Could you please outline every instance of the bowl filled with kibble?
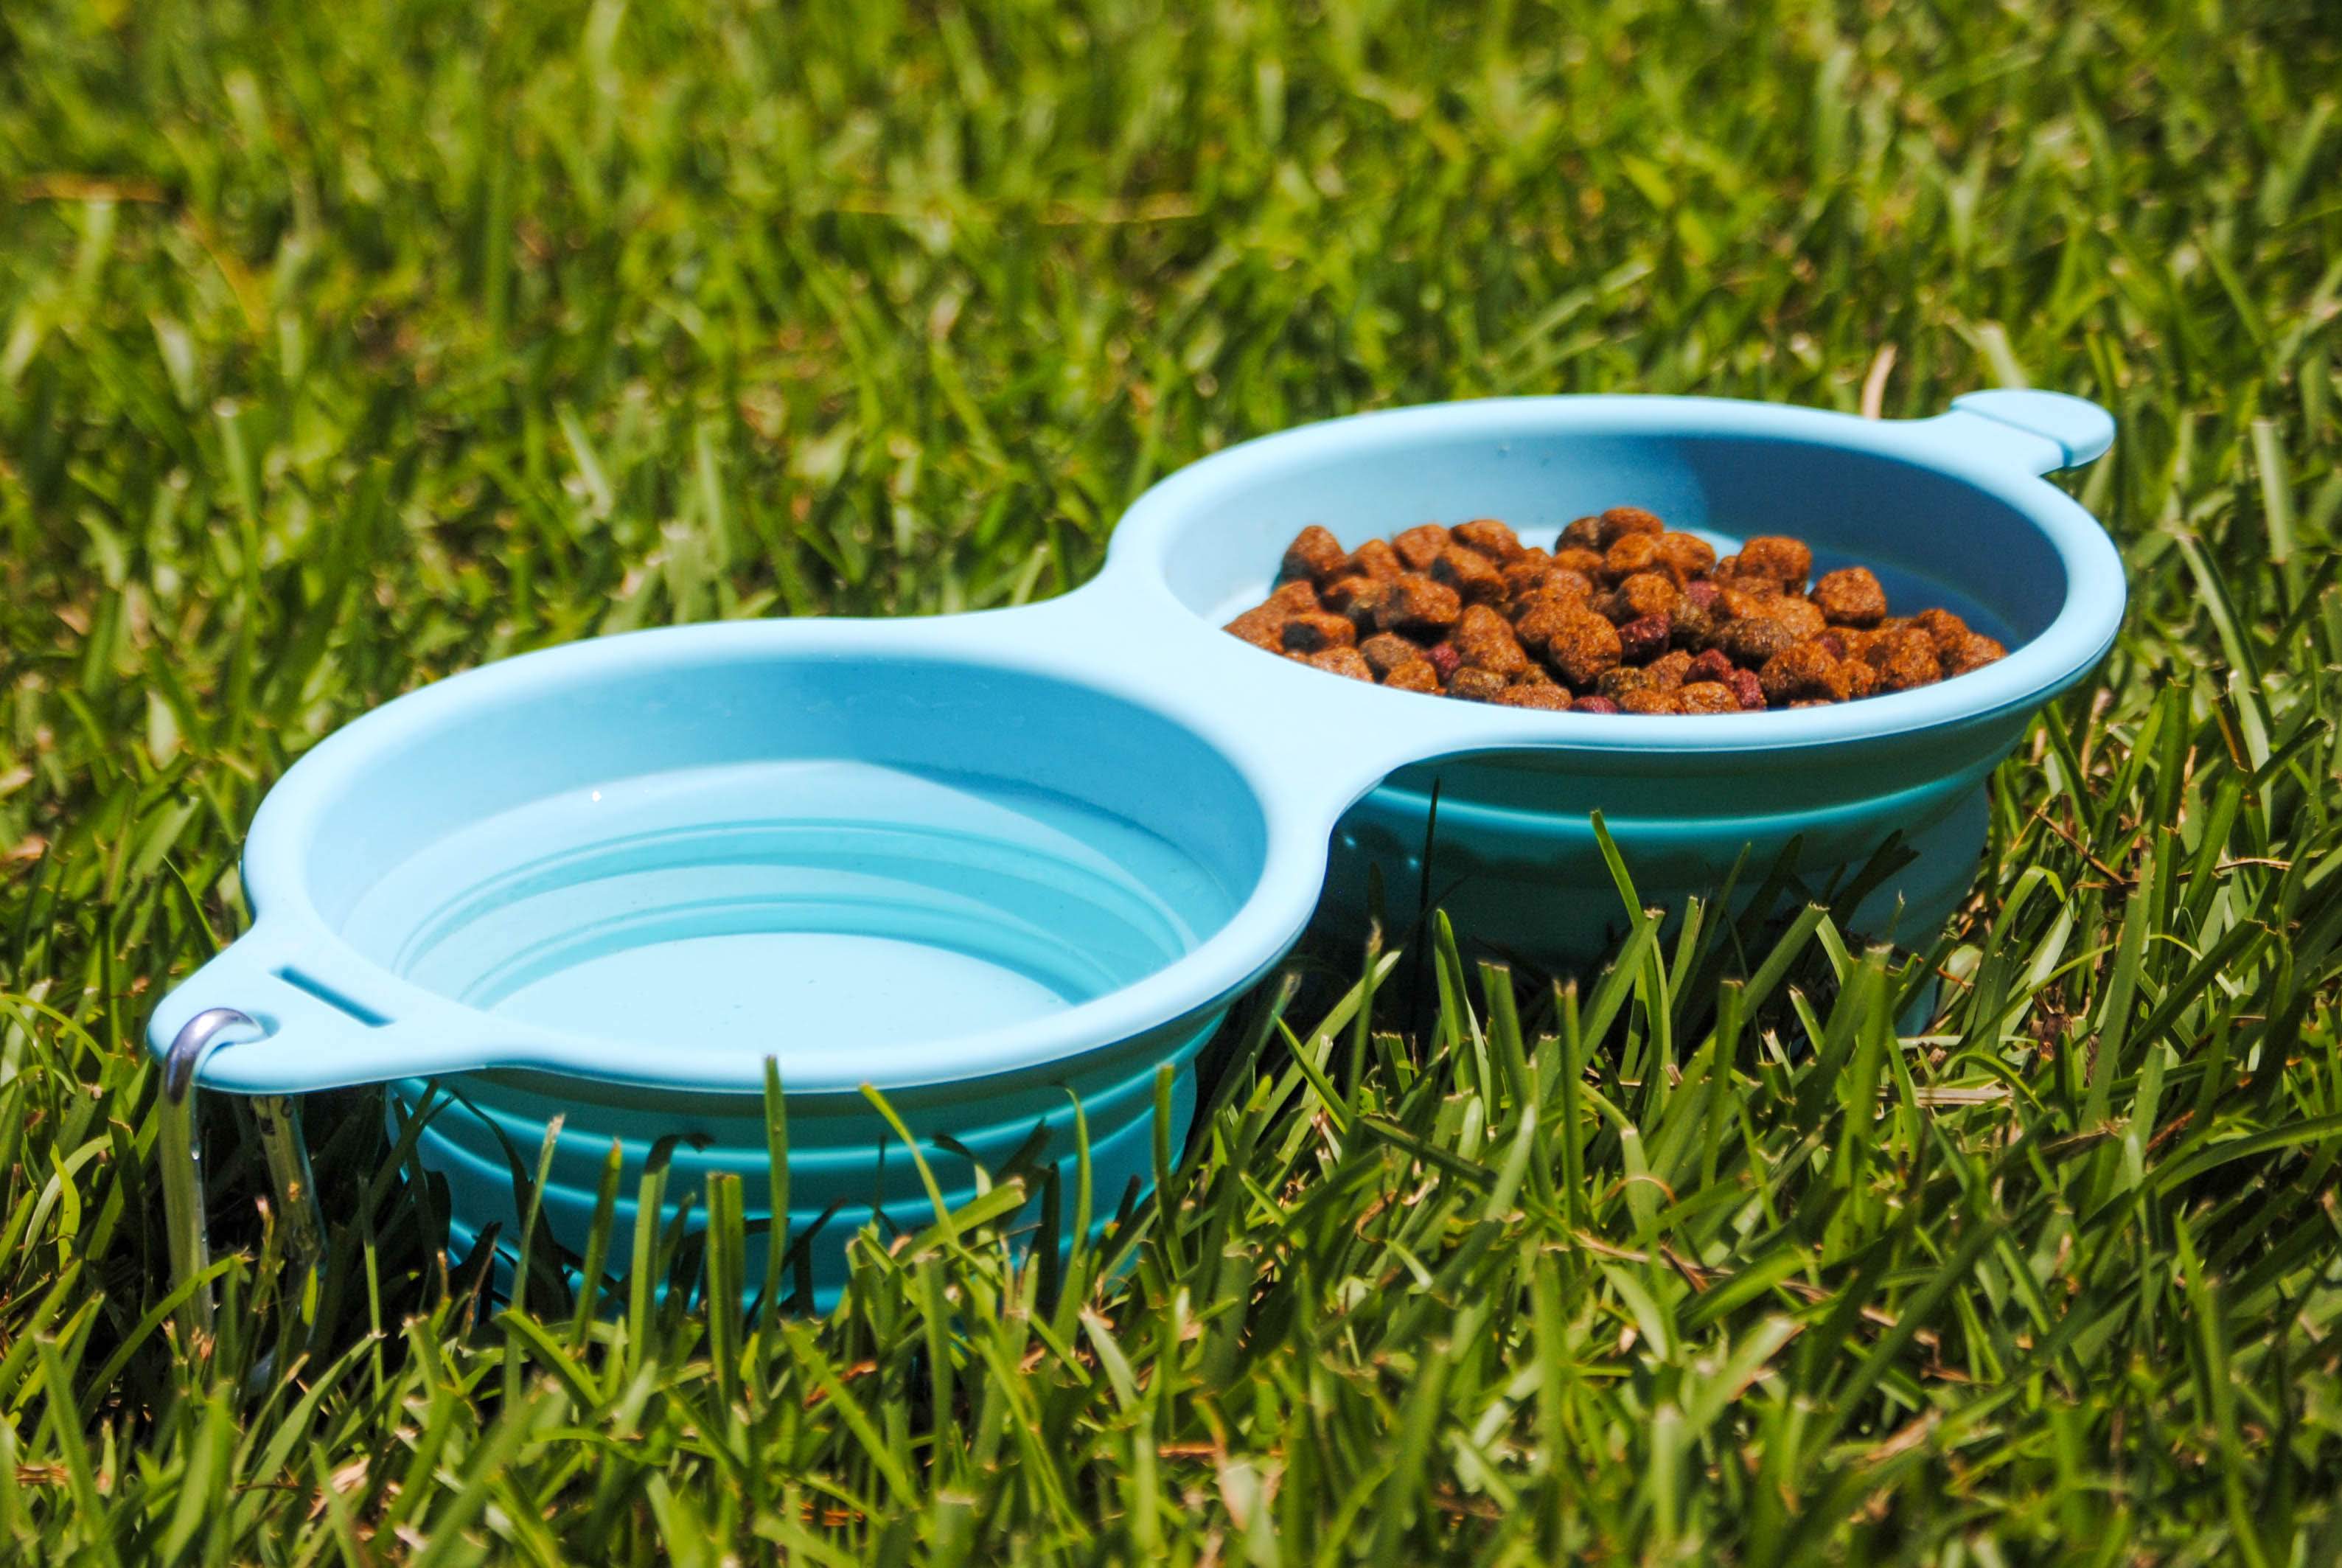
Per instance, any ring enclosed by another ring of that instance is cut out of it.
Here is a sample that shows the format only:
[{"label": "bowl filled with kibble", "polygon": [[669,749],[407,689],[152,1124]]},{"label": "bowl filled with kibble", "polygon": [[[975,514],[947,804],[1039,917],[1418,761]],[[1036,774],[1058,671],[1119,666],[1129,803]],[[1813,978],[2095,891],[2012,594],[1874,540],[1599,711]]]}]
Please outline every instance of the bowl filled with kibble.
[{"label": "bowl filled with kibble", "polygon": [[1330,844],[1324,922],[1345,934],[1364,928],[1373,873],[1403,917],[1426,892],[1466,929],[1495,933],[1515,955],[1559,968],[1594,956],[1621,931],[1625,915],[1590,819],[1598,810],[1650,904],[1779,876],[1788,897],[1831,895],[1870,869],[1857,925],[1917,941],[1942,923],[1972,884],[1986,834],[1985,781],[2041,704],[2077,682],[2108,650],[2126,602],[2119,556],[2096,521],[2044,474],[2092,461],[2111,441],[2112,423],[2097,405],[2053,393],[1970,394],[1938,418],[1899,422],[1714,399],[1564,396],[1434,405],[1339,419],[1237,446],[1182,471],[1141,499],[1118,531],[1106,576],[1220,631],[1236,654],[1209,666],[1235,701],[1342,708],[1357,754],[1376,764],[1417,743],[1340,817]]}]

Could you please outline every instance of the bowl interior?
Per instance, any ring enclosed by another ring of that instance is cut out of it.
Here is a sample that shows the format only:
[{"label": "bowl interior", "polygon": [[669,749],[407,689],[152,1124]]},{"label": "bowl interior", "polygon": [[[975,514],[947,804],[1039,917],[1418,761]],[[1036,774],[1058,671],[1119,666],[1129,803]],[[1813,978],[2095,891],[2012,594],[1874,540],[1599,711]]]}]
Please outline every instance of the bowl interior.
[{"label": "bowl interior", "polygon": [[1923,464],[1812,439],[1676,433],[1555,432],[1493,418],[1470,430],[1393,427],[1345,443],[1296,444],[1286,458],[1264,462],[1188,513],[1166,554],[1166,574],[1174,594],[1195,614],[1216,625],[1260,600],[1273,582],[1282,547],[1304,524],[1322,524],[1349,546],[1427,521],[1453,524],[1488,515],[1513,524],[1526,543],[1548,546],[1571,519],[1616,504],[1644,505],[1676,526],[1729,543],[1761,533],[1795,535],[1814,547],[1817,573],[1857,564],[1876,571],[1897,614],[1940,604],[2013,647],[2045,630],[2067,601],[2066,570],[2057,550],[2023,512],[1987,491]]},{"label": "bowl interior", "polygon": [[880,656],[667,656],[655,634],[592,646],[569,678],[515,678],[443,701],[367,757],[315,818],[301,870],[315,910],[360,954],[415,984],[493,1014],[645,1048],[736,1043],[747,1056],[860,1054],[879,1072],[901,1053],[1064,1011],[1146,977],[1196,948],[1229,920],[1257,883],[1266,854],[1263,812],[1238,772],[1199,738],[1148,711],[1079,684],[966,662]]}]

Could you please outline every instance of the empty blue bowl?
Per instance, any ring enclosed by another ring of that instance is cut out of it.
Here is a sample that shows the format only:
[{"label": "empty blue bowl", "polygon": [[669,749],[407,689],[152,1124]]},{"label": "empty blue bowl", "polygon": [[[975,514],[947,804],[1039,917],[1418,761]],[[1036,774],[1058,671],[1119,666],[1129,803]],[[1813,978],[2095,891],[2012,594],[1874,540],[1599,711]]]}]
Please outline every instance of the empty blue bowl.
[{"label": "empty blue bowl", "polygon": [[[1132,508],[1096,582],[1039,606],[921,621],[731,623],[618,635],[510,659],[401,697],[324,741],[284,776],[254,820],[243,864],[255,926],[169,994],[149,1027],[156,1051],[207,1008],[245,1013],[199,1064],[205,1085],[268,1095],[380,1081],[409,1106],[437,1079],[459,1094],[421,1134],[420,1159],[448,1181],[459,1244],[514,1215],[512,1174],[561,1117],[543,1223],[579,1251],[612,1141],[630,1194],[656,1143],[678,1136],[672,1198],[727,1170],[767,1203],[762,1074],[776,1062],[790,1122],[791,1228],[828,1221],[810,1259],[818,1303],[834,1299],[846,1271],[846,1239],[876,1213],[908,1229],[932,1217],[921,1180],[861,1087],[883,1088],[955,1203],[1020,1149],[1071,1175],[1075,1103],[1086,1114],[1100,1213],[1148,1178],[1156,1070],[1175,1066],[1174,1139],[1193,1112],[1192,1059],[1234,1001],[1286,953],[1326,891],[1355,919],[1369,864],[1412,887],[1429,787],[1441,786],[1436,866],[1452,912],[1556,964],[1596,952],[1619,915],[1586,816],[1598,806],[1651,895],[1708,888],[1750,849],[1823,878],[1899,833],[1923,853],[1878,898],[1902,900],[1906,932],[1947,914],[1977,869],[1981,783],[2043,701],[2079,680],[2108,647],[2125,601],[2118,557],[2095,522],[2039,474],[2103,451],[2111,425],[2095,406],[2050,394],[1988,393],[1932,420],[1896,424],[1763,404],[1663,398],[1509,399],[1357,416],[1247,444],[1180,471]],[[1312,522],[1353,543],[1421,521],[1496,514],[1530,532],[1627,501],[1719,537],[1781,531],[1877,571],[1897,603],[1947,604],[2012,646],[2007,660],[1940,685],[1830,708],[1714,717],[1551,714],[1428,698],[1333,678],[1238,643],[1217,626],[1268,589],[1282,543]]]}]

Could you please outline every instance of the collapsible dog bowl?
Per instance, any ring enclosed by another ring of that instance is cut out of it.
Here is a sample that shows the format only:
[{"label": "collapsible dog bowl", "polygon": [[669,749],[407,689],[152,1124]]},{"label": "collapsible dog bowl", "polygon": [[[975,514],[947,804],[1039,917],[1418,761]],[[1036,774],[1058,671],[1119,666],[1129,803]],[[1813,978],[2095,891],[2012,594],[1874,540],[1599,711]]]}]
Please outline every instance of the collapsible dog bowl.
[{"label": "collapsible dog bowl", "polygon": [[[1234,448],[1166,479],[1132,509],[1097,581],[1056,602],[923,621],[731,623],[618,635],[511,659],[405,695],[328,738],[287,772],[254,820],[243,867],[255,925],[169,995],[149,1029],[158,1052],[188,1029],[205,1086],[265,1096],[380,1081],[411,1106],[435,1078],[460,1091],[421,1135],[420,1159],[448,1180],[459,1244],[514,1214],[512,1174],[562,1117],[542,1223],[579,1249],[611,1140],[624,1148],[628,1193],[656,1143],[676,1136],[675,1197],[721,1170],[740,1173],[755,1211],[768,1177],[760,1092],[770,1057],[786,1090],[793,1230],[831,1218],[812,1258],[819,1301],[843,1281],[846,1238],[875,1213],[917,1229],[931,1202],[861,1086],[883,1088],[955,1201],[1042,1130],[1041,1158],[1070,1172],[1075,1102],[1086,1114],[1101,1210],[1147,1176],[1156,1070],[1177,1067],[1174,1137],[1193,1112],[1192,1058],[1234,1000],[1283,956],[1318,905],[1336,822],[1346,898],[1369,859],[1406,864],[1429,779],[1443,780],[1438,852],[1472,857],[1471,906],[1564,956],[1596,946],[1616,913],[1585,816],[1598,806],[1647,887],[1709,884],[1745,852],[1797,840],[1809,867],[1853,859],[1899,830],[1927,848],[1902,886],[1912,907],[1939,913],[1974,873],[1977,840],[1959,811],[2042,701],[2079,679],[2107,648],[2124,604],[2118,557],[2087,513],[2037,475],[2103,450],[2111,426],[2098,409],[2055,394],[1987,393],[1929,421],[1889,424],[1768,405],[1661,398],[1550,398],[1438,406],[1346,419]],[[1941,685],[1836,707],[1719,717],[1551,714],[1390,693],[1262,654],[1216,626],[1266,590],[1283,540],[1315,521],[1352,543],[1425,519],[1499,514],[1531,531],[1625,500],[1718,534],[1785,531],[1877,569],[1898,602],[1946,603],[2012,644],[2007,659]]]}]

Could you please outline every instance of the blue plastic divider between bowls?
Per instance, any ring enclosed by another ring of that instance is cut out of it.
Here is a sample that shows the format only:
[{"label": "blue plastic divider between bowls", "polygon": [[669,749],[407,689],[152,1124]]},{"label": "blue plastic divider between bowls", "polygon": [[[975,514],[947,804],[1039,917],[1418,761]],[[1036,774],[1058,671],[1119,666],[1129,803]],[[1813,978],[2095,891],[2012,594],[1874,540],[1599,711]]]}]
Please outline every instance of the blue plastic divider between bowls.
[{"label": "blue plastic divider between bowls", "polygon": [[[1046,1161],[1068,1167],[1074,1098],[1089,1119],[1101,1213],[1146,1173],[1156,1067],[1179,1069],[1176,1136],[1193,1110],[1192,1059],[1232,1002],[1284,955],[1329,887],[1335,917],[1356,919],[1371,864],[1412,887],[1430,784],[1441,789],[1436,871],[1456,914],[1556,965],[1596,952],[1618,916],[1586,816],[1599,806],[1649,894],[1666,899],[1710,885],[1744,853],[1788,853],[1818,881],[1899,832],[1922,853],[1875,896],[1914,930],[1940,919],[1967,887],[1982,842],[1981,783],[2044,701],[2082,678],[2108,648],[2125,605],[2120,558],[2088,514],[2039,475],[2103,452],[2112,424],[2094,405],[2049,393],[1988,392],[1933,420],[1893,424],[1758,404],[1642,397],[1498,399],[1356,416],[1233,447],[1167,478],[1133,506],[1096,582],[1041,605],[927,620],[725,623],[614,636],[510,659],[398,698],[318,744],[267,795],[243,862],[255,925],[166,997],[149,1030],[157,1052],[206,1008],[237,1008],[255,1024],[220,1033],[196,1073],[205,1086],[268,1096],[381,1081],[411,1104],[424,1081],[454,1074],[465,1100],[424,1134],[422,1159],[446,1177],[465,1234],[512,1214],[507,1143],[531,1161],[548,1121],[564,1116],[544,1223],[575,1248],[613,1138],[634,1182],[653,1143],[681,1133],[673,1196],[726,1169],[763,1193],[762,1072],[776,1061],[790,1114],[794,1223],[843,1203],[814,1263],[820,1300],[844,1280],[844,1240],[872,1212],[924,1213],[925,1191],[859,1087],[881,1086],[956,1192],[974,1178],[938,1134],[991,1162],[1047,1128]],[[1717,536],[1789,532],[1815,544],[1818,564],[1870,564],[1900,603],[1947,604],[2012,645],[2007,659],[1940,685],[1834,707],[1716,717],[1550,714],[1426,698],[1331,678],[1226,637],[1217,625],[1266,592],[1283,541],[1314,521],[1352,544],[1426,520],[1496,514],[1530,534],[1625,501]]]}]

